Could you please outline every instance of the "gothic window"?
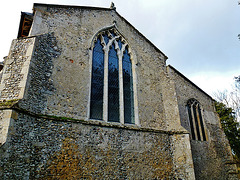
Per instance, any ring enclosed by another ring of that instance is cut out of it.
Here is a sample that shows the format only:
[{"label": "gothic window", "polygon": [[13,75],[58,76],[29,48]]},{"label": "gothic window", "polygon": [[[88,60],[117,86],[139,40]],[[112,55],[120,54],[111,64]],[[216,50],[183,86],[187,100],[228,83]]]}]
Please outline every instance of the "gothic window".
[{"label": "gothic window", "polygon": [[103,47],[101,44],[100,40],[98,39],[93,50],[92,70],[91,92],[91,112],[90,117],[94,119],[102,119],[103,113],[102,108],[103,110],[103,93],[104,73],[104,56]]},{"label": "gothic window", "polygon": [[130,56],[128,44],[124,39],[118,32],[112,29],[99,33],[94,42],[92,57],[92,65],[90,106],[90,119],[95,119],[107,121],[112,122],[117,122],[133,124],[135,123],[134,108],[134,98],[133,83],[132,68],[132,64]]},{"label": "gothic window", "polygon": [[200,105],[198,101],[194,99],[190,99],[187,103],[187,108],[191,133],[192,140],[206,141],[206,136],[205,129],[203,121],[202,113]]}]

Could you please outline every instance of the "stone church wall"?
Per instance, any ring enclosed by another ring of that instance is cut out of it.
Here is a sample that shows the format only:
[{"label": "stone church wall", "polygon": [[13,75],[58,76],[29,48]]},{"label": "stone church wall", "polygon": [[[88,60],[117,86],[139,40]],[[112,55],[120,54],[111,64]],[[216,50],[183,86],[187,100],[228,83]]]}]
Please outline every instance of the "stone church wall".
[{"label": "stone church wall", "polygon": [[127,41],[132,50],[132,55],[135,60],[135,72],[137,79],[137,99],[138,97],[139,118],[141,126],[150,128],[167,129],[169,125],[173,130],[174,122],[170,125],[166,124],[166,112],[164,108],[162,91],[166,77],[165,62],[166,58],[164,54],[147,42],[145,38],[131,26],[113,10],[108,9],[96,10],[89,8],[51,7],[47,7],[39,5],[34,7],[36,10],[31,32],[32,36],[54,32],[53,36],[56,40],[57,45],[60,55],[52,59],[51,77],[55,91],[47,95],[47,100],[45,106],[44,113],[77,118],[88,119],[88,114],[90,83],[90,57],[91,51],[89,50],[94,36],[97,32],[103,28],[111,26],[115,22],[118,29]]},{"label": "stone church wall", "polygon": [[32,57],[32,55],[34,44],[34,38],[29,38],[25,39],[13,40],[12,43],[10,50],[9,55],[4,62],[4,67],[1,73],[2,73],[0,88],[0,100],[8,100],[19,99],[23,98],[24,93],[27,79],[30,61]]},{"label": "stone church wall", "polygon": [[9,131],[7,142],[0,148],[0,176],[4,179],[46,179],[50,178],[59,179],[116,179],[148,179],[161,178],[172,179],[174,175],[172,158],[173,150],[171,140],[168,134],[159,132],[139,131],[129,129],[104,127],[86,124],[79,122],[49,119],[37,117],[19,112],[17,116],[11,118],[12,127]]},{"label": "stone church wall", "polygon": [[[189,136],[187,132],[179,126],[180,122],[173,85],[167,75],[165,66],[166,56],[161,52],[133,27],[113,10],[107,9],[78,8],[38,5],[34,5],[35,14],[31,31],[31,36],[14,41],[3,71],[3,83],[8,78],[6,69],[10,67],[16,71],[11,73],[24,77],[24,83],[20,83],[16,80],[12,81],[11,87],[18,89],[18,84],[22,84],[21,96],[12,97],[12,91],[6,91],[9,95],[7,99],[3,96],[5,91],[2,87],[1,123],[0,172],[0,176],[6,179],[42,179],[51,177],[60,179],[65,178],[112,179],[117,178],[142,179],[167,178],[165,179],[182,178],[188,179],[194,176],[192,161],[189,157],[190,151]],[[139,125],[129,125],[92,120],[88,120],[90,81],[91,44],[94,36],[100,29],[110,26],[114,23],[127,41],[132,50],[137,81],[137,88]],[[19,55],[15,53],[18,46],[22,47]],[[21,63],[25,58],[27,63]],[[169,85],[173,88],[166,89]]]},{"label": "stone church wall", "polygon": [[205,124],[207,136],[207,141],[203,141],[191,140],[191,144],[192,154],[194,164],[194,168],[196,176],[196,179],[228,179],[236,176],[235,172],[236,168],[233,162],[231,151],[229,144],[223,131],[221,128],[220,121],[215,111],[214,105],[214,101],[211,97],[201,90],[175,69],[171,66],[168,66],[168,70],[171,77],[175,82],[175,86],[178,100],[178,104],[182,126],[191,132],[186,106],[189,99],[193,98],[199,101],[202,108],[203,115],[203,119]]},{"label": "stone church wall", "polygon": [[[113,9],[51,5],[35,4],[33,22],[29,37],[14,40],[3,70],[1,87],[0,120],[0,177],[7,179],[101,179],[195,179],[194,166],[197,178],[219,176],[226,177],[227,166],[223,163],[223,158],[230,157],[228,146],[213,110],[212,100],[174,72],[169,76],[166,66],[167,57],[129,23]],[[113,25],[127,41],[131,51],[136,79],[136,91],[137,101],[136,106],[138,114],[139,124],[121,124],[89,119],[89,113],[92,41],[94,37],[99,31]],[[189,98],[185,92],[191,94],[200,101],[204,109],[209,141],[205,142],[190,142],[186,116],[183,103]],[[5,91],[5,87],[11,87],[14,91]],[[210,176],[210,172],[214,171],[216,175]],[[11,81],[9,86],[7,82],[9,76]],[[16,51],[18,46],[22,47],[20,51]],[[12,69],[10,75],[7,69]],[[215,161],[218,166],[213,167]]]}]

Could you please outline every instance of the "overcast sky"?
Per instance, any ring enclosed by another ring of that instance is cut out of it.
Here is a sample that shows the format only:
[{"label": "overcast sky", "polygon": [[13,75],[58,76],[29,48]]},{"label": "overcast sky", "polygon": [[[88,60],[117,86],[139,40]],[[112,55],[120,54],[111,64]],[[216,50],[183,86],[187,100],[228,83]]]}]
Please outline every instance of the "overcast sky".
[{"label": "overcast sky", "polygon": [[118,13],[126,19],[146,37],[151,41],[162,51],[169,57],[167,63],[172,65],[206,92],[212,95],[212,92],[219,90],[229,89],[233,81],[234,76],[240,75],[240,42],[237,36],[240,32],[240,7],[237,0],[209,0],[205,1],[201,0],[46,0],[39,1],[29,0],[24,0],[18,1],[8,0],[2,2],[0,9],[1,25],[0,58],[7,56],[10,47],[11,41],[17,37],[21,11],[28,12],[32,12],[33,2],[41,3],[104,7],[110,7],[111,1],[114,1]]}]

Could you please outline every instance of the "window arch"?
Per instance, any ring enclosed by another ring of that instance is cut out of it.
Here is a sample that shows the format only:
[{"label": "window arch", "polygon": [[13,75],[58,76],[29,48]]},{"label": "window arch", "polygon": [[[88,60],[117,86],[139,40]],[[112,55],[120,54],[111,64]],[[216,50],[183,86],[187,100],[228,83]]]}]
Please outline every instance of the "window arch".
[{"label": "window arch", "polygon": [[92,60],[91,83],[90,108],[90,119],[104,120],[104,121],[125,123],[134,124],[135,122],[134,96],[132,63],[131,59],[130,50],[127,42],[114,27],[110,29],[106,30],[99,33],[95,36],[92,53]]},{"label": "window arch", "polygon": [[206,141],[207,139],[205,131],[204,123],[203,122],[202,111],[200,105],[200,104],[197,100],[193,99],[189,99],[187,103],[187,109],[188,113],[189,121],[191,132],[191,136],[193,140]]}]

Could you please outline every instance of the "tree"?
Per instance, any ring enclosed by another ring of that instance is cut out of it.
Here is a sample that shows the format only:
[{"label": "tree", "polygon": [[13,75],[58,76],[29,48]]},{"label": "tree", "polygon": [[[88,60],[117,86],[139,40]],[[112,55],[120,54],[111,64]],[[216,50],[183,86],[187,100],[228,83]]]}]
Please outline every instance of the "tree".
[{"label": "tree", "polygon": [[240,133],[239,124],[236,120],[235,115],[235,113],[232,108],[228,107],[223,103],[219,102],[215,102],[215,107],[218,114],[219,115],[222,127],[229,141],[233,154],[237,156],[236,159],[240,159]]},{"label": "tree", "polygon": [[233,87],[231,91],[230,92],[226,90],[222,91],[218,91],[213,94],[214,98],[219,102],[224,103],[227,107],[231,107],[235,113],[236,120],[237,119],[240,123],[240,75],[236,77],[234,77],[234,79],[235,81],[232,87]]}]

